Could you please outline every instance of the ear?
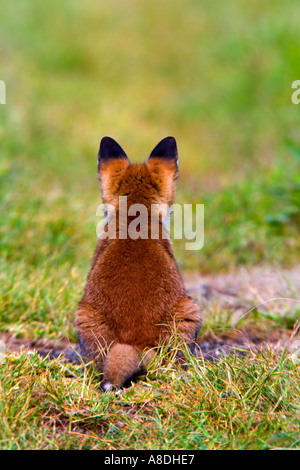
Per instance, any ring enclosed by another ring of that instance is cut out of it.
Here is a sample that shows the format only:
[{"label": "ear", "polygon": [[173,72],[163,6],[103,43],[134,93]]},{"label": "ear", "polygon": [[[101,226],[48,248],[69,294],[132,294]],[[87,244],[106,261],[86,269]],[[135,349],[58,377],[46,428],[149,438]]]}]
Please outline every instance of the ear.
[{"label": "ear", "polygon": [[114,160],[119,159],[123,159],[128,160],[128,158],[126,154],[119,144],[113,139],[109,137],[103,137],[101,141],[99,150],[98,155],[98,170],[102,163],[105,163]]},{"label": "ear", "polygon": [[152,157],[159,158],[160,158],[167,161],[172,162],[178,167],[178,154],[176,141],[174,137],[169,136],[160,141],[150,154],[149,159],[154,158]]},{"label": "ear", "polygon": [[101,141],[98,156],[98,177],[100,181],[102,197],[105,203],[112,202],[120,187],[121,180],[124,172],[130,163],[128,158],[125,152],[115,140],[109,137],[104,137]]},{"label": "ear", "polygon": [[162,201],[171,204],[175,194],[175,181],[178,177],[178,155],[176,141],[173,137],[167,137],[159,142],[157,146],[152,151],[147,162],[147,166],[151,173],[153,181]]}]

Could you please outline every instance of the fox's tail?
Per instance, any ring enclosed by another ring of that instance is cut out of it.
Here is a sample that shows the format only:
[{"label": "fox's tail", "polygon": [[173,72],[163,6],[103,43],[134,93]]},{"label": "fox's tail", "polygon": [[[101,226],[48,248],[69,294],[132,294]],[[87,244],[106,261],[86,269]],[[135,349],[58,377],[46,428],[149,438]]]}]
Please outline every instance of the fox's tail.
[{"label": "fox's tail", "polygon": [[133,346],[126,344],[114,343],[109,350],[104,360],[102,368],[102,376],[103,374],[102,385],[103,389],[107,391],[113,388],[121,388],[126,382],[140,373],[143,369],[143,365],[141,359],[141,354],[139,350]]}]

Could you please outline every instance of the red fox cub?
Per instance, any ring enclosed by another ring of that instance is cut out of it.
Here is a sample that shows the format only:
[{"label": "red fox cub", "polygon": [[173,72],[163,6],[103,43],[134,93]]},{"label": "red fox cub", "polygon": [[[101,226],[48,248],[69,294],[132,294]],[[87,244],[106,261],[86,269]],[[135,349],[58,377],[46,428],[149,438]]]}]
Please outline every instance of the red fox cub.
[{"label": "red fox cub", "polygon": [[[107,223],[97,245],[83,296],[78,306],[76,323],[82,356],[92,361],[101,372],[103,389],[119,388],[143,370],[142,355],[160,344],[166,344],[176,331],[193,351],[200,324],[199,308],[187,294],[172,253],[171,242],[164,226],[164,218],[169,216],[166,211],[158,209],[158,232],[151,237],[151,216],[147,216],[148,228],[141,236],[129,237],[129,226],[133,219],[130,209],[134,205],[143,205],[149,212],[152,205],[159,207],[171,207],[175,192],[175,182],[178,176],[178,158],[176,142],[173,137],[167,137],[156,146],[145,164],[131,164],[126,154],[116,141],[108,137],[104,137],[101,142],[98,157],[98,176],[100,183],[103,202],[108,208]],[[109,236],[108,224],[113,218],[116,230],[114,237]],[[121,214],[121,202],[126,199],[128,212]]]}]

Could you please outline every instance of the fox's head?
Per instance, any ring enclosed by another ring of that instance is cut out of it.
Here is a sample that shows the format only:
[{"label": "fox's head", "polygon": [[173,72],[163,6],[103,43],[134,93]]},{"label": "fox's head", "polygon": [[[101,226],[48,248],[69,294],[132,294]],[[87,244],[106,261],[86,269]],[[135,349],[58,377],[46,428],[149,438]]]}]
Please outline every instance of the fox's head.
[{"label": "fox's head", "polygon": [[145,164],[131,164],[125,152],[116,141],[109,137],[104,137],[101,142],[98,157],[98,177],[100,181],[102,197],[104,204],[112,204],[117,211],[120,196],[126,196],[129,204],[144,204],[147,208],[152,204],[167,204],[171,206],[175,193],[175,182],[178,176],[178,157],[176,141],[173,137],[167,137],[160,141],[151,153]]}]

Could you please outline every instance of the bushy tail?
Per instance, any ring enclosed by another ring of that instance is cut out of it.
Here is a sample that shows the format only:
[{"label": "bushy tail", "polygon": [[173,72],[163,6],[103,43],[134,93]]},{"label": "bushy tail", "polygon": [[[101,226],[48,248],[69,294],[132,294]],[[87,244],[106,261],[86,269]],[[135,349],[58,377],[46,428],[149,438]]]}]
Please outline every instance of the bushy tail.
[{"label": "bushy tail", "polygon": [[130,379],[140,373],[142,369],[141,354],[139,350],[133,346],[126,344],[114,343],[109,350],[105,358],[102,370],[103,377],[102,382],[102,386],[105,391],[107,391],[113,388],[120,388]]}]

